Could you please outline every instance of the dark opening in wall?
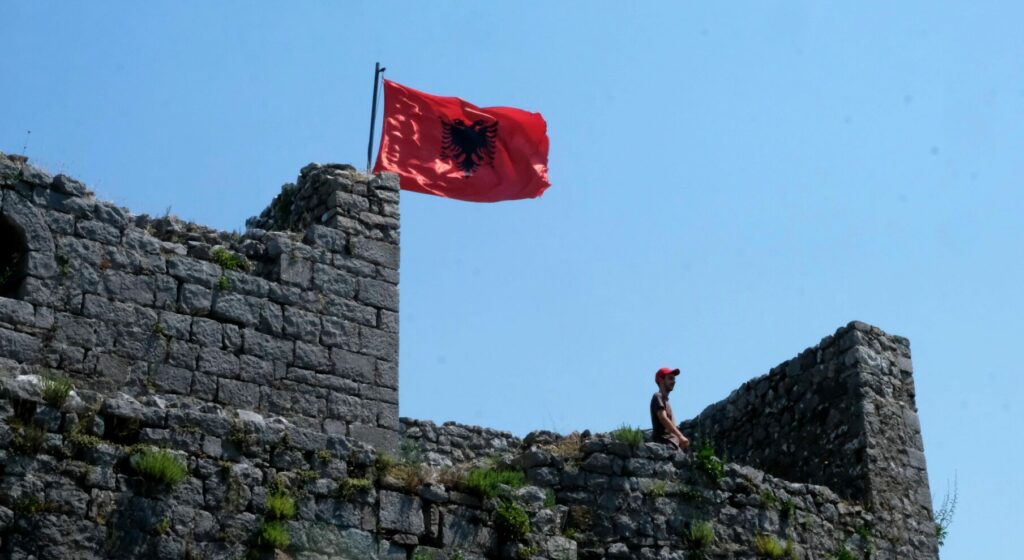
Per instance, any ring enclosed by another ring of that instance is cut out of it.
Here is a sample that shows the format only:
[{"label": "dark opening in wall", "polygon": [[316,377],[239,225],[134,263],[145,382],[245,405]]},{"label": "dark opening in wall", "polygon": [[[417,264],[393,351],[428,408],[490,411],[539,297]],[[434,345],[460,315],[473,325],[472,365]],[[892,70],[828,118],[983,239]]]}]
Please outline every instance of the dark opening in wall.
[{"label": "dark opening in wall", "polygon": [[13,297],[20,286],[26,274],[27,250],[26,241],[22,232],[13,222],[4,215],[0,215],[0,297]]}]

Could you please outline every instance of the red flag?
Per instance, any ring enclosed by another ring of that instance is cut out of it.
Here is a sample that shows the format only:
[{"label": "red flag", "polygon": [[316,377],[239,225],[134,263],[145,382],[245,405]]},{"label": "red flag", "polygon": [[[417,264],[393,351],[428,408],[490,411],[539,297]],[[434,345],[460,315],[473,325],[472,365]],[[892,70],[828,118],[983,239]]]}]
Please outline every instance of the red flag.
[{"label": "red flag", "polygon": [[467,201],[488,202],[539,197],[550,185],[547,174],[548,141],[545,121],[540,114],[507,107],[480,108],[458,98],[431,95],[385,79],[384,83],[385,105],[382,137],[374,172],[389,171],[399,174],[402,189]]}]

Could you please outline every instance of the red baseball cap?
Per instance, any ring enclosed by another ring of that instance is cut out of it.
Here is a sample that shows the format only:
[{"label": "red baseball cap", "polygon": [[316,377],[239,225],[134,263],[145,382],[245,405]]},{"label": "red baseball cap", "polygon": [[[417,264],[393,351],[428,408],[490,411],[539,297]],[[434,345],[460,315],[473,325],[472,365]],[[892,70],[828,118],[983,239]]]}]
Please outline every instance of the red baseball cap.
[{"label": "red baseball cap", "polygon": [[655,382],[658,383],[662,379],[670,375],[672,376],[676,376],[680,374],[680,369],[674,368],[663,367],[658,370],[655,375]]}]

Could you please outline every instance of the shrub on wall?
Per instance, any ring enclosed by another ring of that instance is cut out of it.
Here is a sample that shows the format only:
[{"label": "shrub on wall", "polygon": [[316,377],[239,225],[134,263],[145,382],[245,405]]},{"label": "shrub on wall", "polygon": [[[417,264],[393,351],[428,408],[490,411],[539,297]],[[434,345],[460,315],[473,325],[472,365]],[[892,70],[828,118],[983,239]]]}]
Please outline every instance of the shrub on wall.
[{"label": "shrub on wall", "polygon": [[527,513],[519,506],[512,502],[503,502],[498,508],[495,515],[495,526],[497,531],[506,541],[514,541],[520,539],[530,532],[530,521]]},{"label": "shrub on wall", "polygon": [[610,435],[615,441],[628,444],[633,447],[638,447],[644,443],[644,436],[643,431],[639,428],[624,424],[612,431]]},{"label": "shrub on wall", "polygon": [[170,452],[162,449],[147,448],[132,455],[130,459],[130,464],[140,475],[149,480],[168,485],[174,485],[184,480],[188,474],[187,468],[181,460]]},{"label": "shrub on wall", "polygon": [[279,491],[275,491],[268,494],[266,501],[268,516],[273,519],[280,520],[291,519],[295,514],[295,502],[293,498],[285,492]]},{"label": "shrub on wall", "polygon": [[41,384],[41,391],[43,400],[49,405],[55,408],[60,408],[66,401],[73,389],[73,385],[71,381],[65,378],[47,376],[42,379]]},{"label": "shrub on wall", "polygon": [[290,543],[290,536],[287,528],[282,522],[276,521],[264,522],[261,527],[258,539],[259,545],[281,550],[286,549]]},{"label": "shrub on wall", "polygon": [[525,476],[521,471],[480,468],[471,470],[464,481],[464,485],[466,489],[483,497],[496,497],[499,492],[499,485],[505,485],[514,489],[522,486],[525,482]]}]

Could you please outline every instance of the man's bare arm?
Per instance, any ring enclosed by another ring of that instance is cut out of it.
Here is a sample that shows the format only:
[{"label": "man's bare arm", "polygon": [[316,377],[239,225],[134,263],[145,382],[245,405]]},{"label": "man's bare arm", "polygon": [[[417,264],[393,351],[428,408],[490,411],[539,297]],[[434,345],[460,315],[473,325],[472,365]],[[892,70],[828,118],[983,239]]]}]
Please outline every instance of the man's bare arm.
[{"label": "man's bare arm", "polygon": [[670,435],[678,441],[681,448],[685,449],[689,447],[689,441],[672,421],[669,417],[667,412],[664,408],[657,412],[657,416],[662,425]]}]

